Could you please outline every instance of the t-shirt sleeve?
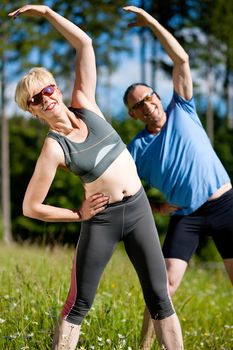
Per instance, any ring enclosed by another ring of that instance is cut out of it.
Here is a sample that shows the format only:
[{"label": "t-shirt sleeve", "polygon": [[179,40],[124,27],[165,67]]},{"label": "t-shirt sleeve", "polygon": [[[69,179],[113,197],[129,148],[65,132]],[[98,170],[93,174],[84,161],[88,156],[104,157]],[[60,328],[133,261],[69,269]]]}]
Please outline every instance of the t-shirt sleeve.
[{"label": "t-shirt sleeve", "polygon": [[202,124],[197,114],[194,98],[194,97],[188,100],[185,99],[179,95],[174,91],[173,96],[173,102],[176,104],[188,114],[193,120],[194,121],[202,127]]},{"label": "t-shirt sleeve", "polygon": [[138,153],[139,152],[138,147],[138,143],[136,138],[134,138],[127,146],[128,150],[130,153],[135,162],[136,163],[137,163]]}]

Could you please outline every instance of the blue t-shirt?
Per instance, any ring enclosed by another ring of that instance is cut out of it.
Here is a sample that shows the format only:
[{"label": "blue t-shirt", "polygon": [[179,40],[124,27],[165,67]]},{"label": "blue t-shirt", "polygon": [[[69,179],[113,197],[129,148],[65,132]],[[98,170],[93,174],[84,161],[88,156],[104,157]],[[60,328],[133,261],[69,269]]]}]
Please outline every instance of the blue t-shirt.
[{"label": "blue t-shirt", "polygon": [[202,125],[197,115],[193,98],[187,101],[174,92],[173,97],[166,111],[167,120],[163,128],[158,134],[154,135],[148,132],[146,128],[137,134],[128,146],[128,148],[135,161],[140,178],[159,190],[164,194],[168,203],[176,205],[181,209],[176,211],[174,214],[181,215],[188,215],[194,211],[207,201],[209,197],[215,193],[223,184],[230,182],[229,176],[223,166],[216,154]]}]

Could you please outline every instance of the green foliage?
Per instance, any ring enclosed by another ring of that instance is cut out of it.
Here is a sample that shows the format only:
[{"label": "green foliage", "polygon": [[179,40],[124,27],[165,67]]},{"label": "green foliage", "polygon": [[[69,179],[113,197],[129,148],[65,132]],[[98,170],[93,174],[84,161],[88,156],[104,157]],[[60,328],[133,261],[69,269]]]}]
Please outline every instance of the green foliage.
[{"label": "green foliage", "polygon": [[[173,0],[171,1],[152,1],[144,2],[146,9],[173,33],[185,47],[190,54],[192,67],[195,66],[201,75],[211,66],[216,71],[216,77],[221,75],[222,70],[227,60],[226,55],[231,54],[231,31],[232,1],[195,1]],[[14,3],[4,0],[2,3],[0,21],[0,35],[1,39],[0,58],[4,57],[7,63],[7,78],[10,83],[16,73],[34,65],[44,65],[60,75],[61,79],[70,87],[71,78],[74,70],[72,60],[67,58],[74,57],[74,53],[60,35],[44,19],[20,18],[15,21],[8,18],[7,14],[14,9],[24,4],[24,1],[15,1]],[[21,208],[23,196],[27,185],[32,173],[45,136],[47,131],[45,127],[34,120],[14,116],[10,121],[11,186],[11,200],[14,237],[21,241],[26,240],[54,244],[54,242],[69,243],[76,242],[79,228],[79,224],[58,224],[44,223],[29,219],[23,217]],[[73,21],[79,25],[91,35],[95,47],[98,67],[105,66],[110,73],[119,62],[118,53],[124,50],[129,51],[130,32],[127,28],[121,8],[125,3],[121,0],[114,1],[108,0],[98,0],[93,7],[93,1],[71,1],[67,2],[55,0],[51,2],[52,8]],[[82,186],[78,178],[63,170],[59,170],[48,197],[48,203],[74,208],[79,206],[83,196]],[[223,120],[215,117],[215,148],[233,180],[233,151],[232,132],[227,129]],[[141,128],[141,124],[128,119],[122,122],[112,121],[114,125],[127,145]],[[166,232],[168,217],[157,216],[156,220],[159,231],[163,236]],[[148,195],[159,200],[163,199],[160,193],[145,186]],[[170,72],[170,66],[165,64],[163,68]],[[230,44],[226,51],[226,43]],[[223,45],[219,45],[220,39]],[[220,89],[222,94],[222,83]]]},{"label": "green foliage", "polygon": [[[11,196],[13,228],[14,237],[20,242],[29,241],[53,245],[56,243],[66,244],[64,243],[73,244],[77,242],[80,225],[77,223],[45,223],[23,217],[21,207],[24,193],[31,176],[45,136],[47,132],[47,128],[36,120],[32,118],[28,119],[21,117],[15,117],[10,119],[11,188]],[[57,174],[48,196],[47,203],[67,208],[79,208],[84,195],[81,183],[77,176],[66,170],[58,170]],[[228,171],[232,180],[233,178],[233,132],[227,129],[222,120],[217,118],[215,137],[215,149],[221,160]],[[112,124],[121,136],[127,145],[142,127],[142,124],[128,118],[121,122],[113,120]],[[218,256],[216,249],[212,248],[212,244],[209,240],[205,240],[198,250],[198,256],[203,260],[218,260]],[[155,215],[158,231],[162,240],[166,233],[169,219],[168,216]],[[144,184],[148,197],[158,201],[164,201],[164,198],[159,191]]]},{"label": "green foliage", "polygon": [[130,118],[128,118],[122,121],[112,120],[112,124],[113,126],[121,137],[124,143],[127,145],[140,130],[144,127],[142,122],[133,120]]},{"label": "green foliage", "polygon": [[224,50],[224,54],[226,55],[226,58],[229,63],[229,67],[232,71],[233,67],[233,39],[231,33],[232,24],[233,20],[233,2],[229,0],[228,1],[224,0],[216,0],[215,5],[212,12],[212,16],[210,18],[210,22],[214,35],[218,38],[220,43],[221,43],[220,48]]},{"label": "green foliage", "polygon": [[[74,250],[55,247],[51,250],[47,248],[43,249],[26,245],[22,247],[10,247],[0,246],[0,280],[1,290],[0,305],[1,309],[0,328],[0,348],[5,350],[24,349],[33,349],[50,350],[51,346],[53,330],[69,290],[70,276]],[[84,349],[101,349],[106,350],[139,349],[140,334],[144,304],[140,286],[136,274],[120,244],[103,274],[92,309],[83,322],[79,346],[79,350]],[[232,332],[232,288],[223,269],[223,264],[210,264],[200,265],[192,261],[192,266],[188,269],[181,285],[174,298],[174,305],[181,322],[184,340],[184,349],[189,350],[197,350],[204,349],[209,350],[232,349],[233,345]],[[159,349],[156,343],[151,350]]]},{"label": "green foliage", "polygon": [[4,241],[3,240],[3,225],[2,214],[0,211],[0,242]]}]

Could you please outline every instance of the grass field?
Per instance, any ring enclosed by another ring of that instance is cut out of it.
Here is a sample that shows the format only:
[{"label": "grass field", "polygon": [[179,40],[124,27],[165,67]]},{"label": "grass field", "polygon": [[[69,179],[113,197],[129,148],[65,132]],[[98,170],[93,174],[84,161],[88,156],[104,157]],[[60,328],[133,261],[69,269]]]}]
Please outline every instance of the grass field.
[{"label": "grass field", "polygon": [[[1,273],[0,288],[0,350],[12,349],[23,350],[42,350],[51,349],[52,331],[60,310],[66,297],[69,287],[70,270],[72,263],[73,250],[66,248],[56,248],[52,250],[29,246],[20,247],[16,246],[10,248],[0,245],[0,269]],[[143,307],[144,305],[137,277],[121,246],[117,250],[104,273],[93,307],[83,323],[81,336],[78,348],[83,350],[116,349],[138,350]],[[202,349],[207,350],[233,350],[233,292],[229,281],[221,264],[207,264],[203,266],[192,263],[186,274],[181,287],[174,298],[174,304],[182,325],[185,349],[190,350]],[[155,343],[153,350],[159,348]]]}]

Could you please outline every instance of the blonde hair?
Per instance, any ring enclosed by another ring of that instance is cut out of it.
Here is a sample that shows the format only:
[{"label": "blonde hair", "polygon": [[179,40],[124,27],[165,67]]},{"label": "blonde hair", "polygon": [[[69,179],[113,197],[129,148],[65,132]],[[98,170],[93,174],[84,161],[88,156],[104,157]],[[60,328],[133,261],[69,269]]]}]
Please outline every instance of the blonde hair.
[{"label": "blonde hair", "polygon": [[33,91],[37,88],[39,83],[47,81],[51,84],[55,84],[56,86],[56,82],[51,72],[49,72],[46,68],[42,67],[35,67],[31,69],[30,69],[28,73],[22,77],[20,81],[18,82],[15,93],[15,100],[18,105],[22,110],[27,111],[28,111],[28,103],[27,105],[28,99],[32,97],[32,91]]}]

